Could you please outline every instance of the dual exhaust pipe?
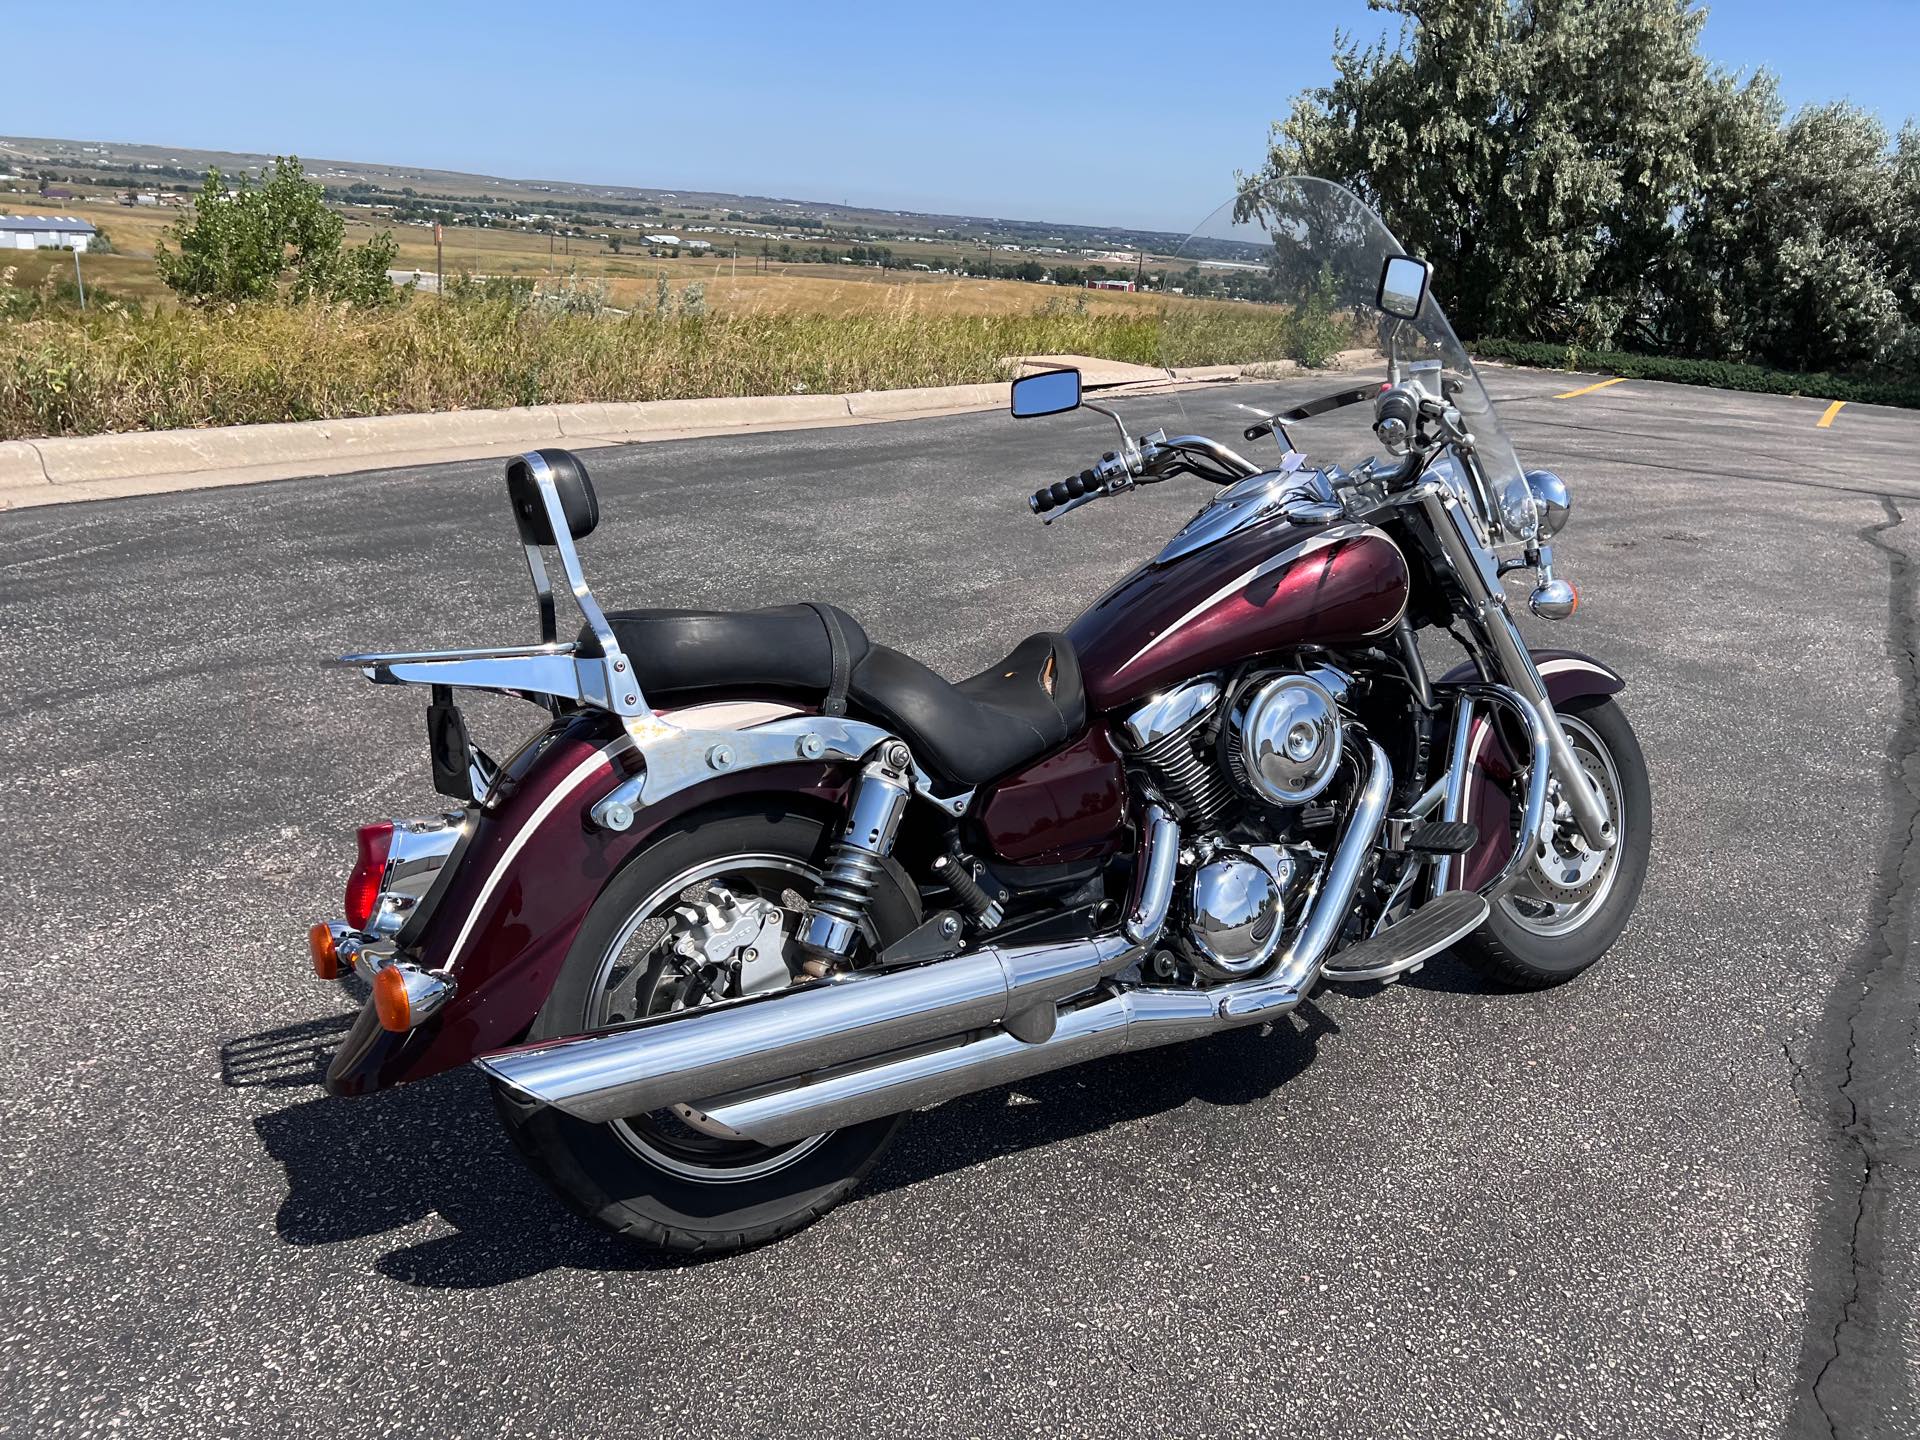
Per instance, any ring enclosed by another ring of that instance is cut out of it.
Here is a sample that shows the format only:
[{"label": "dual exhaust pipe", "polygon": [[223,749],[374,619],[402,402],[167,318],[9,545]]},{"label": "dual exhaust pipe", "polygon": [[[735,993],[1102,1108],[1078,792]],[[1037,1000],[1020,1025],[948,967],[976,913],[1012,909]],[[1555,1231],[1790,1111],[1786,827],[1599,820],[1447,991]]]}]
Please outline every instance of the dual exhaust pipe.
[{"label": "dual exhaust pipe", "polygon": [[1172,1043],[1282,1016],[1306,998],[1340,932],[1387,814],[1392,788],[1391,764],[1378,745],[1368,741],[1364,772],[1335,851],[1315,880],[1289,945],[1264,975],[1204,990],[1144,987],[1095,996],[1100,982],[1134,964],[1155,944],[1171,905],[1179,843],[1178,826],[1164,809],[1152,807],[1130,908],[1119,931],[1081,941],[986,947],[914,969],[866,974],[484,1056],[478,1065],[526,1099],[592,1122],[604,1122],[676,1104],[690,1105],[741,1137],[773,1146],[1114,1054]]}]

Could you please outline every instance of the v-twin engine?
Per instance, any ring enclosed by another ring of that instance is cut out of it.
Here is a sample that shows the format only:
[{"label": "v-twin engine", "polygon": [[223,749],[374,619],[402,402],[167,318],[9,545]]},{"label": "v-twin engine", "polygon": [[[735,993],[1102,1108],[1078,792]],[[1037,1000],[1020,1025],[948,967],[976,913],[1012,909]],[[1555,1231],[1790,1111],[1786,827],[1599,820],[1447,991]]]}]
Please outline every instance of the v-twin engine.
[{"label": "v-twin engine", "polygon": [[1346,736],[1341,707],[1350,685],[1350,677],[1328,665],[1302,672],[1267,670],[1242,679],[1229,694],[1214,677],[1197,679],[1157,697],[1131,715],[1124,726],[1132,757],[1172,803],[1190,835],[1219,828],[1243,802],[1280,810],[1312,803],[1331,785],[1345,751]]},{"label": "v-twin engine", "polygon": [[1153,699],[1128,719],[1126,730],[1133,758],[1176,809],[1190,838],[1170,940],[1200,978],[1217,981],[1241,979],[1269,965],[1286,932],[1291,893],[1302,865],[1296,851],[1278,843],[1293,811],[1320,798],[1333,782],[1346,752],[1346,732],[1340,706],[1351,682],[1343,673],[1325,666],[1308,671],[1265,671],[1243,678],[1229,693],[1212,677],[1197,679]]}]

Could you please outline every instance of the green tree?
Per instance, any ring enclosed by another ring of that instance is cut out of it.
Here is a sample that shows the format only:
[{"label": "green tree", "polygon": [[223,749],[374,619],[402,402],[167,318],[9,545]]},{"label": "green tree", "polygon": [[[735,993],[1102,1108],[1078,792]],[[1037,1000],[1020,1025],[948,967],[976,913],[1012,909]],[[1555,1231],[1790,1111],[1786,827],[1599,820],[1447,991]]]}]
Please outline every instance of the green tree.
[{"label": "green tree", "polygon": [[344,245],[344,220],[325,206],[322,186],[306,178],[297,157],[277,157],[263,183],[255,187],[242,175],[230,185],[217,169],[209,170],[189,217],[183,217],[171,233],[178,250],[158,246],[156,261],[162,280],[185,299],[196,302],[267,301],[283,298],[295,302],[316,299],[364,305],[388,303],[397,294],[386,276],[397,255],[397,241],[386,231],[357,248]]},{"label": "green tree", "polygon": [[1691,0],[1369,0],[1370,7],[1405,17],[1400,38],[1367,47],[1337,36],[1333,84],[1304,92],[1274,130],[1265,175],[1313,174],[1347,183],[1376,205],[1402,241],[1435,261],[1449,309],[1468,333],[1521,331],[1602,344],[1645,319],[1650,302],[1645,269],[1665,248],[1666,215],[1693,180],[1689,137],[1706,68],[1695,47],[1704,14]]},{"label": "green tree", "polygon": [[1399,37],[1366,47],[1337,35],[1334,82],[1302,94],[1274,130],[1265,167],[1249,181],[1243,210],[1285,175],[1307,173],[1344,182],[1374,204],[1405,245],[1435,261],[1441,298],[1463,333],[1654,350],[1807,369],[1854,366],[1919,353],[1920,132],[1909,126],[1896,147],[1873,116],[1847,104],[1812,107],[1787,120],[1773,76],[1733,77],[1709,65],[1697,50],[1704,11],[1695,0],[1368,0],[1371,8],[1403,17]]},{"label": "green tree", "polygon": [[1752,262],[1759,273],[1751,349],[1785,368],[1853,367],[1871,363],[1894,350],[1904,326],[1890,219],[1896,205],[1896,173],[1885,128],[1869,113],[1842,103],[1809,108],[1793,118],[1784,133],[1780,164],[1771,184],[1759,194],[1759,242],[1753,246]]}]

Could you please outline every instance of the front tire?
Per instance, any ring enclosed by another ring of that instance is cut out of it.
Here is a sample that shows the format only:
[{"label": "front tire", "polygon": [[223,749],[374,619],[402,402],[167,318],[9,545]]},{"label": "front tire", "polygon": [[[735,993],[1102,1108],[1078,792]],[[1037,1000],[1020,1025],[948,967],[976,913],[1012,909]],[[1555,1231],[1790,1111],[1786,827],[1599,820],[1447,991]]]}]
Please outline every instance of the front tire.
[{"label": "front tire", "polygon": [[1499,981],[1515,988],[1542,989],[1565,983],[1597,962],[1617,940],[1630,919],[1645,879],[1651,840],[1651,794],[1644,756],[1624,712],[1610,697],[1589,697],[1574,701],[1558,714],[1578,758],[1608,807],[1618,838],[1614,850],[1595,855],[1564,822],[1529,856],[1507,892],[1496,899],[1483,926],[1459,945],[1460,952]]},{"label": "front tire", "polygon": [[[495,1082],[496,1108],[523,1158],[577,1212],[616,1233],[682,1253],[722,1253],[765,1243],[804,1227],[847,1198],[883,1155],[902,1117],[888,1117],[776,1148],[710,1134],[698,1113],[681,1108],[597,1125],[530,1102]],[[651,844],[607,884],[582,925],[550,995],[527,1036],[529,1042],[556,1038],[687,1005],[684,980],[665,969],[668,957],[658,939],[647,941],[647,924],[670,925],[673,908],[715,884],[791,909],[811,896],[834,833],[826,821],[773,800],[706,811]],[[871,901],[869,930],[856,964],[919,924],[918,897],[896,866],[888,865]]]}]

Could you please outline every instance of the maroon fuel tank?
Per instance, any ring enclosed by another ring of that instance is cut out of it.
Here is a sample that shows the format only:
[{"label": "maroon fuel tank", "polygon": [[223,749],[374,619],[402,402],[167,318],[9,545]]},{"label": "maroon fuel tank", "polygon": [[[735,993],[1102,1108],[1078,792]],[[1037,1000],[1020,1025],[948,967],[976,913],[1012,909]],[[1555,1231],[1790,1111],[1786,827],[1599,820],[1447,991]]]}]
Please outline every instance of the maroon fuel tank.
[{"label": "maroon fuel tank", "polygon": [[1396,625],[1408,602],[1410,577],[1405,556],[1383,530],[1354,521],[1302,528],[1277,517],[1245,527],[1206,546],[1140,567],[1093,603],[1067,630],[1081,669],[1091,709],[1108,712],[1201,672],[1222,668],[1254,655],[1307,644],[1341,645],[1379,636]]}]

